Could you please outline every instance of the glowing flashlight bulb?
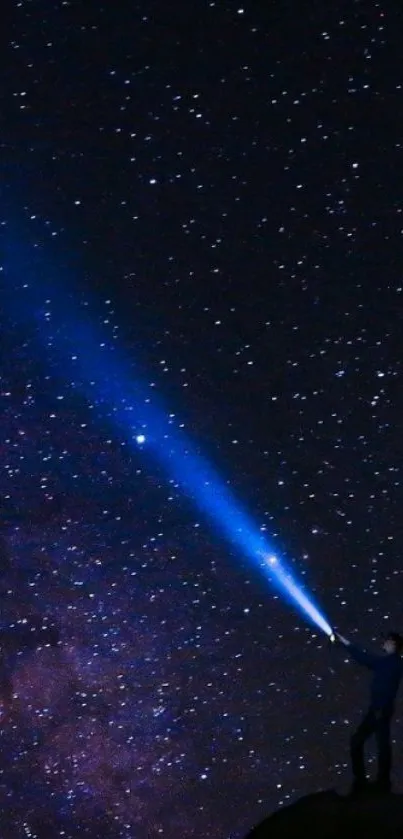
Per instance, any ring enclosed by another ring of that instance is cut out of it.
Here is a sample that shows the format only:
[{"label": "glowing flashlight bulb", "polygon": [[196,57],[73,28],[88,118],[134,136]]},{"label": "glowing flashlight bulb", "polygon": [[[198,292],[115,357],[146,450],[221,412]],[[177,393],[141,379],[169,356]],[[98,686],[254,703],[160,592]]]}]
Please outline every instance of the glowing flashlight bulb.
[{"label": "glowing flashlight bulb", "polygon": [[276,565],[277,561],[278,561],[276,556],[274,555],[270,555],[267,560],[268,564],[272,566]]},{"label": "glowing flashlight bulb", "polygon": [[144,444],[146,439],[144,435],[142,434],[140,434],[136,436],[136,442],[140,445]]}]

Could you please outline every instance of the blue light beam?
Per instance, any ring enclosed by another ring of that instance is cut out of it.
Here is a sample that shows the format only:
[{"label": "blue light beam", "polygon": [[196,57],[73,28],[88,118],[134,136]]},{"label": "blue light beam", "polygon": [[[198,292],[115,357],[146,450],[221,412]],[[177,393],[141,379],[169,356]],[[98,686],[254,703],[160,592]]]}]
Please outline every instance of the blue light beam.
[{"label": "blue light beam", "polygon": [[274,570],[277,582],[287,591],[289,596],[312,621],[315,624],[326,634],[331,638],[333,635],[333,630],[328,622],[319,610],[305,593],[302,588],[287,572],[275,555],[267,557],[265,562],[268,567]]},{"label": "blue light beam", "polygon": [[265,577],[311,622],[331,638],[331,626],[284,562],[280,561],[249,515],[239,505],[228,486],[180,430],[175,428],[173,415],[169,415],[153,390],[133,374],[131,366],[91,316],[88,304],[85,308],[72,294],[68,282],[63,282],[59,271],[48,265],[43,250],[23,249],[21,241],[12,246],[10,241],[3,270],[4,290],[2,300],[7,300],[10,312],[22,330],[29,330],[45,354],[47,365],[50,358],[61,370],[60,376],[76,390],[80,390],[91,404],[135,447],[151,453],[163,464],[172,482],[177,482],[198,507],[227,539],[264,573]]}]

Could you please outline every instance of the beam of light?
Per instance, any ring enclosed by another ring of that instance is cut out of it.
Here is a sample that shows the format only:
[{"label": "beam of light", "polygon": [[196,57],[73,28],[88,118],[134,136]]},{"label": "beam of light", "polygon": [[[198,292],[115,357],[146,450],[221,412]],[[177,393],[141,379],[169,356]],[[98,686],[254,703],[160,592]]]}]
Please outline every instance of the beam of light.
[{"label": "beam of light", "polygon": [[44,352],[46,361],[59,371],[60,379],[82,393],[100,416],[104,417],[132,446],[153,454],[164,466],[172,483],[177,483],[224,536],[256,566],[275,587],[310,621],[330,637],[332,633],[331,626],[283,561],[279,559],[249,514],[241,507],[228,486],[175,423],[174,415],[168,414],[160,400],[138,373],[133,374],[132,367],[91,315],[88,304],[84,307],[78,297],[72,295],[68,280],[64,282],[59,271],[52,270],[42,250],[24,249],[21,240],[7,247],[7,255],[1,276],[4,281],[2,300],[6,300],[16,325],[31,332]]},{"label": "beam of light", "polygon": [[288,593],[291,599],[295,601],[306,615],[310,617],[311,621],[333,640],[333,631],[330,625],[318,608],[305,593],[302,588],[287,572],[283,566],[283,564],[279,562],[275,556],[271,555],[265,562],[274,572],[277,581]]}]

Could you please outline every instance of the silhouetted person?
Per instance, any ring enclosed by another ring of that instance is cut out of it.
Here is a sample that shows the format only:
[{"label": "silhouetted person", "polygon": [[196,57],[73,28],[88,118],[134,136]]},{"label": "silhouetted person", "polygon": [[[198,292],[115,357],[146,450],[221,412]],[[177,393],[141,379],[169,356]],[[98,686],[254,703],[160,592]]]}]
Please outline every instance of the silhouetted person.
[{"label": "silhouetted person", "polygon": [[350,749],[353,777],[353,793],[365,792],[368,785],[364,763],[364,744],[372,735],[376,736],[378,756],[378,768],[375,788],[380,792],[390,792],[391,785],[392,753],[390,735],[390,726],[394,711],[396,698],[403,672],[403,638],[397,633],[391,632],[386,637],[382,646],[384,654],[373,654],[362,650],[337,633],[335,637],[339,643],[343,645],[354,660],[373,671],[369,708],[358,727],[351,737]]}]

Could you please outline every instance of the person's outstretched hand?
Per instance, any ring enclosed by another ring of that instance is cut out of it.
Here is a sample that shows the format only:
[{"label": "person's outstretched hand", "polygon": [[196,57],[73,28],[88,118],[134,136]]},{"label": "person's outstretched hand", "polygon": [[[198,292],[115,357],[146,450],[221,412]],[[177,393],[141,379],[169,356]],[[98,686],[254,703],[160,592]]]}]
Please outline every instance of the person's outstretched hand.
[{"label": "person's outstretched hand", "polygon": [[350,646],[351,644],[351,642],[339,633],[335,633],[336,639],[338,642],[345,646]]}]

